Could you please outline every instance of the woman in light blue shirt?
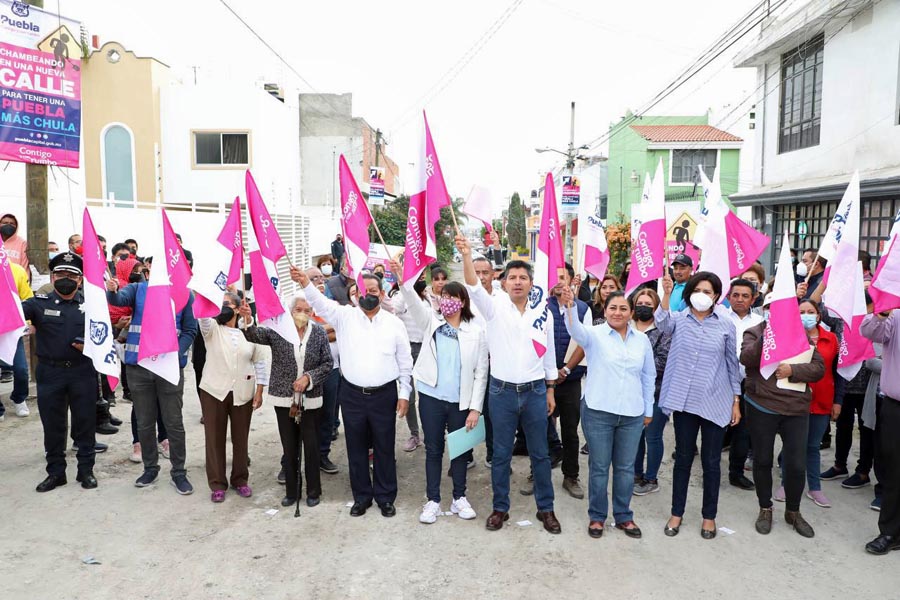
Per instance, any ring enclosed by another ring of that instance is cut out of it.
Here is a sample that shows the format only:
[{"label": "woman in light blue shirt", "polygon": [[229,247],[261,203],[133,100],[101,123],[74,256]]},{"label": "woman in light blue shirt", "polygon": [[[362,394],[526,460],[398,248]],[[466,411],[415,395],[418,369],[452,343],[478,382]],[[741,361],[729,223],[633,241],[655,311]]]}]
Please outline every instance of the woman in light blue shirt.
[{"label": "woman in light blue shirt", "polygon": [[641,531],[634,521],[630,505],[634,484],[634,465],[642,428],[652,421],[656,373],[652,346],[647,336],[632,327],[633,306],[623,292],[613,292],[607,298],[604,309],[606,322],[588,329],[579,321],[571,290],[565,289],[561,301],[567,308],[566,326],[571,336],[584,350],[587,362],[587,379],[582,400],[582,428],[589,445],[589,536],[596,538],[602,537],[608,512],[608,485],[610,464],[613,470],[613,513],[616,528],[624,531],[630,538],[641,538]]}]

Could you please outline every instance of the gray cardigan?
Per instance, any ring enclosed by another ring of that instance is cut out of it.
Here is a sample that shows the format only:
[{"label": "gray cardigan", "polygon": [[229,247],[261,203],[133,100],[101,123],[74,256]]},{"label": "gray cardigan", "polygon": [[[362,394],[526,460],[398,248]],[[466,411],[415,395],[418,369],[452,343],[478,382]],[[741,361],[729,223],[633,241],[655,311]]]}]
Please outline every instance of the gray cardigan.
[{"label": "gray cardigan", "polygon": [[[246,339],[251,342],[271,347],[272,355],[271,369],[268,393],[272,396],[293,397],[293,382],[299,377],[294,352],[293,345],[270,328],[252,326],[243,330]],[[304,394],[308,397],[321,397],[323,393],[323,383],[333,369],[333,361],[329,346],[327,335],[322,327],[310,321],[309,326],[311,330],[305,353],[303,372],[311,377],[311,385]]]}]

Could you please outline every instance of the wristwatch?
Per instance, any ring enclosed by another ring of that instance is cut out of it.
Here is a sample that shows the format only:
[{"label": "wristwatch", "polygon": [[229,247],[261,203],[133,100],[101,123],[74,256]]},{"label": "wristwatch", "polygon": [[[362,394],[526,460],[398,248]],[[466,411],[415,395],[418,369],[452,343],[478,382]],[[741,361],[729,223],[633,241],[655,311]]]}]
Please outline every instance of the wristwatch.
[{"label": "wristwatch", "polygon": [[562,368],[562,370],[567,376],[571,374],[571,370],[568,368],[569,367],[564,365]]}]

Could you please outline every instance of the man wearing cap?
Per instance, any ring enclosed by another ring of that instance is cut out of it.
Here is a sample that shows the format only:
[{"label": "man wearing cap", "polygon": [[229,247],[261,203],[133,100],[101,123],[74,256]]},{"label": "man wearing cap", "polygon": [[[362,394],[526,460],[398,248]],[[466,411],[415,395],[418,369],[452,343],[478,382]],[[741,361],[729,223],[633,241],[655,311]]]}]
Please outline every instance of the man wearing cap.
[{"label": "man wearing cap", "polygon": [[693,273],[693,262],[691,257],[683,253],[675,256],[671,263],[672,275],[675,284],[673,290],[670,295],[670,311],[677,312],[685,310],[687,305],[682,296],[687,282]]},{"label": "man wearing cap", "polygon": [[97,378],[91,359],[83,354],[85,317],[82,306],[83,296],[79,288],[82,282],[82,258],[74,253],[66,252],[56,256],[50,263],[52,290],[49,294],[38,294],[22,303],[25,318],[35,328],[38,362],[36,372],[37,400],[44,433],[44,443],[48,477],[35,488],[39,492],[47,492],[67,483],[65,457],[67,422],[67,405],[72,414],[72,433],[77,449],[78,474],[76,480],[86,489],[97,488],[97,481],[94,475]]}]

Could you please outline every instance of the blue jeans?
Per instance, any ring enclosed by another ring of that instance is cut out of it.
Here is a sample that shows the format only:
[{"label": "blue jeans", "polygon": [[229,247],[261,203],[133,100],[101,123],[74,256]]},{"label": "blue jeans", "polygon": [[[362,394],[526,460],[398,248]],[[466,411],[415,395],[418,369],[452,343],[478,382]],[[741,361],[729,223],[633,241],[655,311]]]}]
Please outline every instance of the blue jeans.
[{"label": "blue jeans", "polygon": [[329,457],[335,423],[337,416],[337,406],[340,383],[340,370],[336,368],[329,373],[323,385],[323,404],[319,429],[319,451],[321,457],[325,458]]},{"label": "blue jeans", "polygon": [[703,487],[702,518],[712,520],[716,519],[721,473],[720,462],[725,428],[694,414],[685,412],[673,412],[673,420],[676,443],[676,455],[673,475],[672,516],[682,517],[684,513],[698,433],[701,438],[700,453],[703,471]]},{"label": "blue jeans", "polygon": [[[444,432],[450,433],[464,427],[468,411],[459,409],[459,403],[441,400],[419,392],[419,411],[425,440],[426,460],[426,491],[428,500],[441,503],[440,488],[445,441]],[[453,484],[453,496],[454,500],[466,495],[467,453],[463,453],[450,461],[450,468]]]},{"label": "blue jeans", "polygon": [[613,470],[613,515],[617,524],[633,520],[633,513],[630,508],[630,501],[634,486],[634,463],[638,444],[643,428],[643,416],[624,416],[589,408],[582,400],[581,411],[581,420],[582,428],[590,449],[589,460],[589,506],[588,513],[591,521],[605,522],[608,516],[608,487],[610,464]]},{"label": "blue jeans", "polygon": [[492,481],[493,501],[493,511],[509,512],[510,465],[516,430],[520,425],[525,434],[531,461],[534,484],[534,496],[539,511],[553,511],[554,493],[551,480],[551,468],[547,440],[547,412],[546,385],[542,379],[525,384],[510,384],[492,377],[489,384],[491,413],[493,429]]},{"label": "blue jeans", "polygon": [[820,446],[822,438],[830,422],[830,415],[811,414],[809,418],[806,458],[806,470],[807,482],[809,491],[820,491],[821,487],[820,472],[821,474]]},{"label": "blue jeans", "polygon": [[[654,404],[653,418],[651,422],[642,432],[637,449],[634,470],[635,477],[641,477],[647,480],[656,481],[658,477],[658,472],[664,453],[664,445],[663,436],[665,427],[669,418],[659,409],[658,402]],[[644,468],[645,448],[646,450],[646,471]]]},{"label": "blue jeans", "polygon": [[[10,395],[10,399],[16,404],[20,404],[26,401],[28,395],[29,375],[24,346],[24,338],[20,337],[18,341],[17,346],[12,365],[13,375],[13,389]],[[5,409],[0,402],[0,415],[4,414]],[[11,366],[1,361],[0,364],[6,367]]]}]

